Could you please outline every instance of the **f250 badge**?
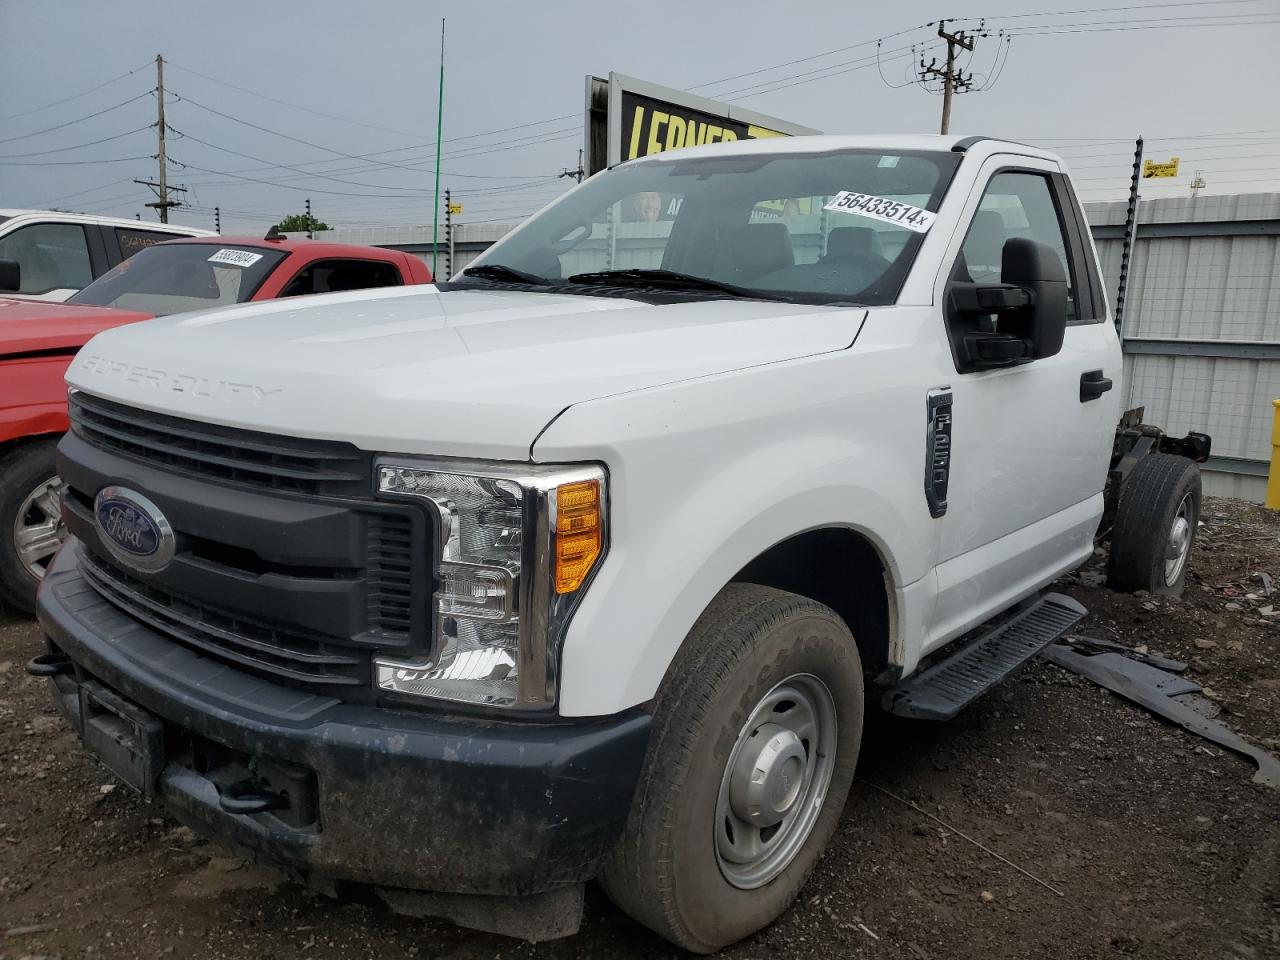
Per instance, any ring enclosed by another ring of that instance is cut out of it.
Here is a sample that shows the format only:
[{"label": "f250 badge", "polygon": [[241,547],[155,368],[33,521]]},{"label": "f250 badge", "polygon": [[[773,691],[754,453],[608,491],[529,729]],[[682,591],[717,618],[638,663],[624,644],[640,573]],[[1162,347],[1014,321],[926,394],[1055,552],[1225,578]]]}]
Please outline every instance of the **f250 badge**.
[{"label": "f250 badge", "polygon": [[140,494],[121,486],[108,486],[99,491],[95,498],[94,507],[95,522],[103,545],[121,562],[136,569],[153,572],[164,568],[173,559],[176,543],[174,533],[170,523],[156,505]]},{"label": "f250 badge", "polygon": [[926,438],[925,491],[926,499],[932,518],[938,518],[946,514],[951,455],[953,394],[948,386],[931,390],[927,397],[927,425]]}]

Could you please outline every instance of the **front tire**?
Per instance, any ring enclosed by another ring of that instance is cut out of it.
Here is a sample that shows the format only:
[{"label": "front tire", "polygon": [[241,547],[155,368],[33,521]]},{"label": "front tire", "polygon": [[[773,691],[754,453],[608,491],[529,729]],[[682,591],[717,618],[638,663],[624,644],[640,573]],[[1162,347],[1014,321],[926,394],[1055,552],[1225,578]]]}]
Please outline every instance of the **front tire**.
[{"label": "front tire", "polygon": [[1122,487],[1112,531],[1107,573],[1110,589],[1122,592],[1145,590],[1154,594],[1181,596],[1201,511],[1201,481],[1198,465],[1185,457],[1167,454],[1150,454],[1136,464]]},{"label": "front tire", "polygon": [[854,774],[863,726],[864,680],[855,642],[846,625],[831,609],[808,599],[768,587],[734,583],[725,588],[699,618],[669,670],[655,702],[654,722],[643,774],[622,836],[606,859],[599,881],[613,901],[632,917],[684,949],[706,954],[748,936],[776,919],[796,896],[835,831]]},{"label": "front tire", "polygon": [[25,613],[34,613],[36,591],[47,567],[65,536],[59,502],[61,487],[55,464],[57,436],[21,444],[0,457],[0,602]]}]

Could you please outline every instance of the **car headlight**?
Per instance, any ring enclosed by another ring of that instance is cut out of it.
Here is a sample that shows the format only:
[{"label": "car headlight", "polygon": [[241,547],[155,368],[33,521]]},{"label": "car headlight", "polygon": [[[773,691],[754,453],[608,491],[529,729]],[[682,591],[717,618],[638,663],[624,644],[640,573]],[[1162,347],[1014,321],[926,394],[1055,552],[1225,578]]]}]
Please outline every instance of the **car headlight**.
[{"label": "car headlight", "polygon": [[377,479],[379,495],[418,498],[433,505],[439,518],[435,571],[433,648],[430,655],[417,658],[375,657],[375,685],[385,692],[514,709],[544,709],[556,703],[559,647],[568,621],[607,547],[607,491],[605,469],[595,464],[552,466],[385,457],[378,460]]}]

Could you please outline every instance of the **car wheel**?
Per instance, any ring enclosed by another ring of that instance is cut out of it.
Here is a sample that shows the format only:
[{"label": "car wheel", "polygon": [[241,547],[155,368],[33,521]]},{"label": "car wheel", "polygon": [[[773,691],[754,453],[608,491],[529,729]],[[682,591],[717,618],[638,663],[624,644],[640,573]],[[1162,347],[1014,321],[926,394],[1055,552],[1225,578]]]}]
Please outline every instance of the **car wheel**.
[{"label": "car wheel", "polygon": [[644,770],[624,831],[602,868],[601,884],[614,902],[634,918],[685,949],[706,954],[743,938],[775,920],[796,896],[836,828],[854,774],[863,724],[864,690],[860,659],[850,630],[834,611],[809,599],[760,585],[731,584],[722,591],[698,620],[668,672],[654,705],[653,727]]},{"label": "car wheel", "polygon": [[56,437],[18,445],[0,458],[0,535],[0,600],[18,610],[29,613],[34,611],[36,590],[66,533],[61,516],[60,500],[62,484],[57,475],[55,463]]},{"label": "car wheel", "polygon": [[1181,456],[1165,454],[1151,454],[1138,462],[1125,481],[1119,500],[1112,532],[1107,574],[1110,588],[1124,592],[1146,590],[1155,594],[1178,596],[1182,593],[1199,520],[1201,504],[1201,482],[1198,464]]}]

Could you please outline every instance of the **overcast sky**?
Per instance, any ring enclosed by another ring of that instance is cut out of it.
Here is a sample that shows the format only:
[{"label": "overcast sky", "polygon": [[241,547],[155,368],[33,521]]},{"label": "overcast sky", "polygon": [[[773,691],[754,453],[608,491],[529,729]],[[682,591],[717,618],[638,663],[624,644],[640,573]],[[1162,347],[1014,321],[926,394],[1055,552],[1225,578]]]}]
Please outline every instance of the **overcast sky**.
[{"label": "overcast sky", "polygon": [[[935,28],[921,26],[942,16],[986,14],[991,36],[979,40],[969,68],[989,88],[956,98],[951,130],[1037,142],[1064,150],[1086,200],[1124,197],[1135,134],[1144,134],[1151,158],[1182,157],[1182,176],[1145,187],[1144,196],[1185,196],[1194,171],[1203,168],[1208,194],[1280,189],[1280,116],[1274,86],[1276,49],[1280,47],[1280,0],[1222,0],[1151,5],[1149,0],[982,0],[890,3],[650,0],[627,4],[506,0],[462,5],[403,0],[216,3],[181,0],[0,0],[0,207],[52,207],[155,220],[148,190],[130,181],[155,178],[155,55],[165,56],[171,183],[188,186],[190,208],[173,212],[172,221],[212,227],[212,207],[221,206],[223,231],[260,230],[311,200],[314,214],[331,224],[431,222],[440,16],[448,17],[442,182],[465,204],[462,220],[488,220],[532,212],[568,185],[554,174],[576,164],[581,138],[584,75],[616,71],[735,103],[828,132],[936,132],[942,100],[905,79],[913,44],[931,44],[925,59],[937,54]],[[853,45],[885,36],[879,65],[875,45]]]}]

